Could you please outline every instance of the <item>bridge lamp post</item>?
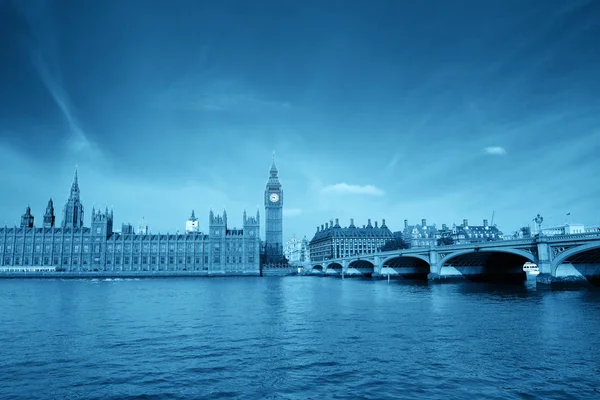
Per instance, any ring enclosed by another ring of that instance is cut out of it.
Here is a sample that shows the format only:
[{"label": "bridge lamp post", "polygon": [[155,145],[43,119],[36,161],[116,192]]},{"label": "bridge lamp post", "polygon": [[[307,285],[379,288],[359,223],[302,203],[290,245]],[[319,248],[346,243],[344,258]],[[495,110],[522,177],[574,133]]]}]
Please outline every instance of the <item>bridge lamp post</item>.
[{"label": "bridge lamp post", "polygon": [[542,236],[541,225],[544,219],[543,218],[540,214],[537,214],[536,219],[535,217],[534,221],[537,225],[538,229],[538,236]]}]

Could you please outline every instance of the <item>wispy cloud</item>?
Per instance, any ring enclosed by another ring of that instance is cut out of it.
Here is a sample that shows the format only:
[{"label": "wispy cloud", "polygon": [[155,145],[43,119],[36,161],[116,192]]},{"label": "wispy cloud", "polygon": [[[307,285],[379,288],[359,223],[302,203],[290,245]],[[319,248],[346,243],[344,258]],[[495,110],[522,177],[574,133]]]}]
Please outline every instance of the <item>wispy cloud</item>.
[{"label": "wispy cloud", "polygon": [[292,104],[288,102],[262,95],[244,86],[242,82],[220,79],[209,80],[206,76],[186,76],[172,83],[167,90],[155,99],[155,104],[159,107],[164,109],[187,110],[196,110],[212,112],[220,112],[225,111],[234,112],[278,111],[285,111],[293,108]]},{"label": "wispy cloud", "polygon": [[51,1],[42,0],[34,5],[19,5],[30,26],[32,34],[30,40],[26,41],[28,45],[30,59],[40,79],[52,97],[66,121],[70,134],[66,143],[68,151],[75,156],[83,156],[97,160],[101,155],[97,146],[90,141],[80,122],[76,117],[67,92],[64,87],[61,77],[61,69],[58,61],[59,43],[57,39],[55,22],[51,12]]},{"label": "wispy cloud", "polygon": [[90,150],[92,146],[81,126],[79,122],[72,113],[68,97],[62,86],[58,82],[51,74],[46,65],[40,53],[32,53],[32,61],[41,79],[65,118],[69,127],[71,135],[68,143],[69,149],[75,153]]},{"label": "wispy cloud", "polygon": [[502,155],[506,154],[506,150],[502,147],[496,146],[492,146],[484,148],[484,153],[492,155]]},{"label": "wispy cloud", "polygon": [[388,163],[385,168],[385,172],[388,173],[392,173],[400,160],[400,154],[395,154],[391,160]]},{"label": "wispy cloud", "polygon": [[323,193],[346,194],[371,195],[369,196],[381,196],[385,194],[385,192],[378,188],[372,185],[350,185],[346,183],[337,183],[339,184],[330,185],[325,187],[321,190]]},{"label": "wispy cloud", "polygon": [[302,210],[298,208],[293,208],[287,209],[289,208],[284,208],[283,211],[283,216],[289,217],[293,217],[298,216],[302,214]]},{"label": "wispy cloud", "polygon": [[224,111],[241,110],[263,108],[291,109],[291,105],[287,102],[283,102],[266,100],[254,95],[241,93],[215,93],[215,94],[203,96],[201,99],[196,102],[191,104],[191,108],[196,108],[208,111]]}]

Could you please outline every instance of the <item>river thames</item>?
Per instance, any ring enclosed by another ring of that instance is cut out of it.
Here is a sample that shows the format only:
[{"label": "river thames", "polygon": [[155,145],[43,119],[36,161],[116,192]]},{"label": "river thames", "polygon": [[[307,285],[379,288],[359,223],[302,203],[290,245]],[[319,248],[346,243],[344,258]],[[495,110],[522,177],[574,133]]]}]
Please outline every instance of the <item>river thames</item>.
[{"label": "river thames", "polygon": [[309,277],[278,278],[150,279],[124,280],[0,280],[0,399],[125,399],[244,398],[299,399],[314,398],[495,399],[567,399],[600,398],[600,294],[599,290],[543,291],[529,283],[522,286],[502,286],[470,283],[426,284]]}]

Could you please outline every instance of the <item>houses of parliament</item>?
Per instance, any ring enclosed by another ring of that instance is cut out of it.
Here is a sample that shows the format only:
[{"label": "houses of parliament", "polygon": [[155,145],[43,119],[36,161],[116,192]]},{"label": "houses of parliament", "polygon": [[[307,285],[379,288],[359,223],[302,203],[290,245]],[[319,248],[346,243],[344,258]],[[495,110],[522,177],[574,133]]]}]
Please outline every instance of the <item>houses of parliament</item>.
[{"label": "houses of parliament", "polygon": [[131,225],[124,224],[120,233],[113,230],[114,217],[112,210],[91,210],[91,226],[84,226],[84,208],[81,201],[77,173],[74,178],[69,197],[64,207],[61,224],[57,227],[53,200],[49,200],[43,219],[42,226],[36,226],[30,208],[22,215],[20,227],[0,227],[0,269],[6,272],[53,271],[78,273],[93,272],[130,273],[136,275],[170,273],[217,275],[260,275],[261,261],[268,263],[282,262],[282,217],[283,193],[274,159],[265,191],[265,211],[266,239],[263,245],[260,239],[260,215],[250,216],[243,212],[243,229],[229,229],[227,222],[227,213],[215,214],[211,209],[208,220],[208,234],[204,234],[197,229],[186,229],[186,234],[164,234],[134,233]]}]

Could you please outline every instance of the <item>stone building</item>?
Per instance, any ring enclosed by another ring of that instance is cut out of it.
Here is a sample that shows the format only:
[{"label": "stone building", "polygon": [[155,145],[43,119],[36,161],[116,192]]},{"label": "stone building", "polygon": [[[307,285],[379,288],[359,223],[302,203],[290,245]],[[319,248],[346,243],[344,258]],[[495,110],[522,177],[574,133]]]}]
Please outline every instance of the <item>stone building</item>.
[{"label": "stone building", "polygon": [[21,220],[21,227],[0,227],[0,266],[5,267],[19,267],[21,271],[41,267],[53,267],[59,271],[78,272],[101,271],[137,273],[156,271],[195,271],[209,275],[259,275],[259,245],[260,227],[258,210],[255,218],[243,214],[243,225],[241,229],[230,228],[227,223],[227,212],[217,216],[210,210],[209,217],[209,236],[193,231],[183,235],[163,234],[134,234],[131,224],[124,224],[122,232],[113,232],[113,211],[92,210],[90,227],[83,226],[83,208],[76,174],[71,189],[70,197],[66,203],[61,227],[56,227],[52,199],[48,204],[42,227],[34,227],[34,218],[28,206]]},{"label": "stone building", "polygon": [[335,218],[335,225],[333,220],[317,228],[316,233],[309,243],[310,261],[321,261],[329,259],[349,256],[359,254],[367,254],[374,253],[389,240],[393,238],[393,234],[386,225],[384,219],[380,227],[376,221],[374,227],[369,219],[367,225],[361,228],[354,225],[354,220],[350,219],[350,225],[342,228],[339,224],[339,220]]},{"label": "stone building", "polygon": [[402,232],[402,238],[411,248],[416,247],[426,247],[435,246],[437,242],[437,229],[435,225],[427,225],[426,219],[422,219],[420,225],[409,225],[408,220],[404,219],[404,228]]},{"label": "stone building", "polygon": [[294,235],[294,237],[287,241],[284,247],[284,254],[289,263],[295,265],[300,264],[304,262],[309,260],[309,256],[308,241],[306,237],[302,239],[297,239]]},{"label": "stone building", "polygon": [[474,243],[481,242],[499,240],[503,240],[504,237],[502,232],[498,229],[496,225],[490,226],[487,219],[483,219],[483,225],[469,225],[468,220],[464,219],[461,225],[454,224],[451,229],[445,224],[442,225],[442,229],[438,231],[437,236],[438,238],[445,237],[452,237],[452,238],[456,244]]}]

